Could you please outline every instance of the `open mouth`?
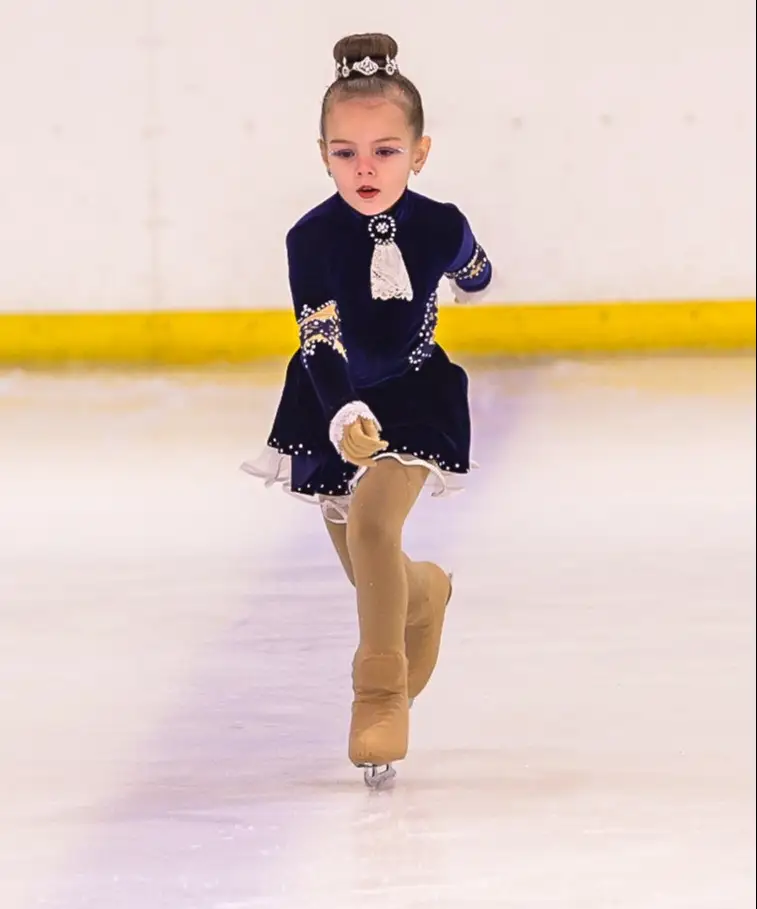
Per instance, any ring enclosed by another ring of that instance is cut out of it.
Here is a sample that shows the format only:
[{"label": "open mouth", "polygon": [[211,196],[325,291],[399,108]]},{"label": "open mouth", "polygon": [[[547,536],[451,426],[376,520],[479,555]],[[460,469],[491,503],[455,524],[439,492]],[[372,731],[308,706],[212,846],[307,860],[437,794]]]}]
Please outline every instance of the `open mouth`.
[{"label": "open mouth", "polygon": [[358,194],[362,199],[366,200],[370,200],[375,198],[379,194],[379,190],[373,187],[369,186],[362,186],[357,190]]}]

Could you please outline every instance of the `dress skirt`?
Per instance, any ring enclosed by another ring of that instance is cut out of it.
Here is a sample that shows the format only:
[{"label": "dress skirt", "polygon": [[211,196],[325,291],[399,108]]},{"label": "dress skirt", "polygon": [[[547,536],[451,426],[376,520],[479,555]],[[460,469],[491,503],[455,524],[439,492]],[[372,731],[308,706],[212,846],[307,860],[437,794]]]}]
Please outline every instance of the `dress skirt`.
[{"label": "dress skirt", "polygon": [[[473,465],[470,459],[471,431],[467,374],[463,368],[451,362],[444,350],[437,345],[430,356],[418,367],[369,387],[355,387],[356,398],[367,404],[381,426],[381,437],[389,446],[375,458],[393,457],[411,464],[422,464],[429,468],[429,477],[426,485],[435,497],[463,489],[463,479]],[[244,471],[265,481],[266,485],[281,484],[285,491],[321,506],[327,518],[337,523],[345,521],[351,495],[366,469],[345,462],[329,440],[329,423],[298,351],[289,361],[282,392],[266,447],[256,459],[241,465]]]}]

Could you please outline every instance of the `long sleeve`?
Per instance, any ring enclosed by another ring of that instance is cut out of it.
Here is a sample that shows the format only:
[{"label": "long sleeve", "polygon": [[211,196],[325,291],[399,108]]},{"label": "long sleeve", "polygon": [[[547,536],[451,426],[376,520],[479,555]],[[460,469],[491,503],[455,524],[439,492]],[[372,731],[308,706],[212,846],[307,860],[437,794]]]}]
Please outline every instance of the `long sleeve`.
[{"label": "long sleeve", "polygon": [[457,302],[471,302],[482,299],[489,290],[493,275],[492,265],[485,252],[477,241],[466,218],[462,215],[463,223],[462,240],[457,254],[446,270],[445,275],[452,283]]},{"label": "long sleeve", "polygon": [[378,422],[367,406],[357,399],[349,370],[348,356],[342,335],[338,304],[330,295],[326,275],[326,259],[316,239],[311,233],[296,226],[287,235],[287,250],[290,288],[299,331],[300,356],[330,425],[330,438],[338,452],[345,427],[361,416]]}]

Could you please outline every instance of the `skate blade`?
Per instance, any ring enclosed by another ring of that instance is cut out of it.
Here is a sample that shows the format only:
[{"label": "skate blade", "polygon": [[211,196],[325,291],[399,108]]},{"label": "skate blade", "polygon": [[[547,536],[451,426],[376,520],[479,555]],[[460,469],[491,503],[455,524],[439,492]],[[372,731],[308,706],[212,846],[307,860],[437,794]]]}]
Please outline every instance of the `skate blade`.
[{"label": "skate blade", "polygon": [[391,764],[385,765],[364,765],[359,765],[364,771],[364,780],[365,784],[369,789],[376,790],[386,789],[392,786],[397,774],[395,769]]}]

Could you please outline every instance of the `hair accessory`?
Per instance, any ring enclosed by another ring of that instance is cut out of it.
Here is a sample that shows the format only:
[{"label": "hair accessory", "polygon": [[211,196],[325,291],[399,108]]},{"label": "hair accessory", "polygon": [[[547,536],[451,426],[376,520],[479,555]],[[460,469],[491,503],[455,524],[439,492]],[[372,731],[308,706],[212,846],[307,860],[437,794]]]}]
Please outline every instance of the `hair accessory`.
[{"label": "hair accessory", "polygon": [[387,55],[385,64],[378,63],[368,55],[360,61],[350,65],[344,56],[342,63],[336,63],[336,74],[337,78],[348,79],[353,71],[367,77],[374,76],[378,71],[383,71],[389,76],[395,75],[399,70],[396,59],[391,58]]}]

